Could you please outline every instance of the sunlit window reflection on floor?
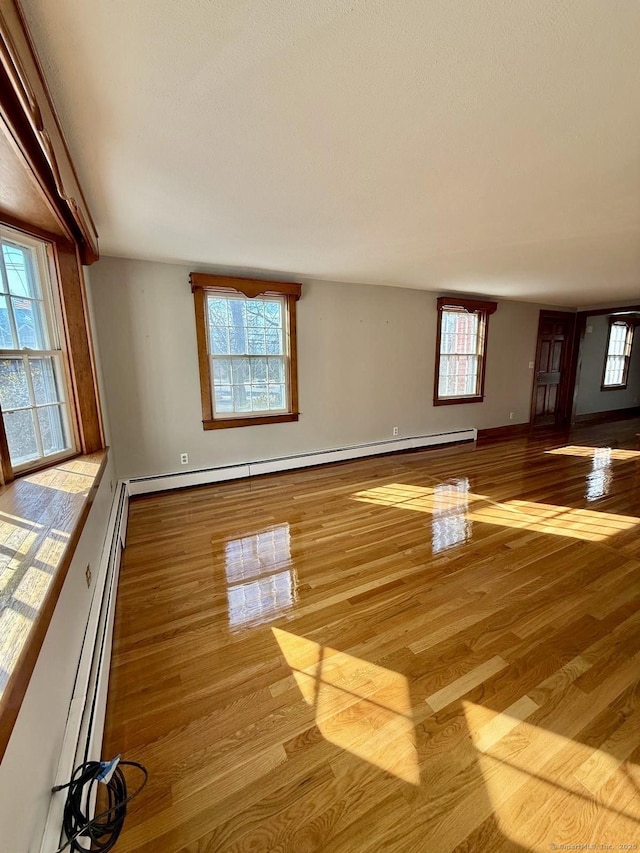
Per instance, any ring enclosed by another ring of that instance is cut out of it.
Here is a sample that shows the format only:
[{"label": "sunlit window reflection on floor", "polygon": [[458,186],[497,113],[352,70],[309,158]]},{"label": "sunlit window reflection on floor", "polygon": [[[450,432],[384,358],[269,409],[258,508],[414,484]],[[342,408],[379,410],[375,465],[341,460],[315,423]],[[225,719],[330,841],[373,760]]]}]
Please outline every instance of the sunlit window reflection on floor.
[{"label": "sunlit window reflection on floor", "polygon": [[[514,499],[502,502],[494,502],[486,496],[464,492],[464,500],[468,502],[468,507],[463,513],[467,521],[479,522],[596,542],[605,540],[618,533],[631,529],[640,523],[639,518],[591,510],[566,507]],[[434,514],[438,506],[435,488],[423,487],[394,483],[389,485],[354,493],[351,498],[358,501],[384,506],[388,506]]]},{"label": "sunlit window reflection on floor", "polygon": [[546,454],[571,456],[583,458],[593,458],[599,451],[606,450],[610,451],[610,461],[624,461],[636,459],[640,459],[640,450],[635,450],[606,448],[583,446],[565,446],[558,448],[545,451]]},{"label": "sunlit window reflection on floor", "polygon": [[297,578],[291,562],[289,524],[268,528],[248,536],[228,541],[225,547],[225,569],[227,584],[228,617],[231,628],[268,621],[295,605],[297,594]]},{"label": "sunlit window reflection on floor", "polygon": [[435,554],[456,546],[470,539],[472,535],[472,521],[466,516],[469,504],[470,484],[468,478],[461,478],[437,485],[434,489],[433,524],[432,531],[432,547]]},{"label": "sunlit window reflection on floor", "polygon": [[305,701],[315,708],[315,722],[325,739],[355,756],[413,785],[419,785],[420,778],[408,680],[401,674],[274,627],[272,631]]},{"label": "sunlit window reflection on floor", "polygon": [[586,491],[585,496],[588,501],[592,502],[601,498],[607,495],[609,491],[613,476],[611,466],[611,448],[597,448],[592,458],[592,471],[587,475],[586,482]]},{"label": "sunlit window reflection on floor", "polygon": [[[569,836],[575,845],[591,843],[596,839],[603,843],[616,839],[637,839],[640,819],[640,801],[637,795],[640,778],[639,767],[628,760],[638,745],[638,717],[633,713],[599,749],[525,721],[540,708],[526,695],[503,712],[478,728],[477,719],[487,716],[487,709],[464,700],[463,706],[485,785],[501,831],[506,837],[528,849],[532,837],[536,838],[540,850],[554,849],[553,845]],[[566,823],[558,822],[558,815],[566,815]]]}]

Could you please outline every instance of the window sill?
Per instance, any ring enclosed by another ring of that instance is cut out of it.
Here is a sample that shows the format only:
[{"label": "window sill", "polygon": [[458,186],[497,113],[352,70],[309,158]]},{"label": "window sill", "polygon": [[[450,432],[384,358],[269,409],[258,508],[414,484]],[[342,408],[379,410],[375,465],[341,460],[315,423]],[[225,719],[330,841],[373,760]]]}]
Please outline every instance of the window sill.
[{"label": "window sill", "polygon": [[222,418],[202,421],[204,430],[208,430],[260,425],[298,421],[299,417],[299,413],[283,413],[285,414],[252,416],[246,417]]},{"label": "window sill", "polygon": [[484,395],[476,395],[478,396],[469,397],[435,398],[433,402],[433,406],[456,405],[470,403],[479,403],[484,401]]},{"label": "window sill", "polygon": [[617,391],[626,390],[628,387],[628,383],[617,385],[602,385],[600,390],[603,392],[610,391]]},{"label": "window sill", "polygon": [[0,488],[0,710],[0,761],[4,754],[79,539],[106,465],[107,449],[92,454],[62,461],[38,472],[27,474]]}]

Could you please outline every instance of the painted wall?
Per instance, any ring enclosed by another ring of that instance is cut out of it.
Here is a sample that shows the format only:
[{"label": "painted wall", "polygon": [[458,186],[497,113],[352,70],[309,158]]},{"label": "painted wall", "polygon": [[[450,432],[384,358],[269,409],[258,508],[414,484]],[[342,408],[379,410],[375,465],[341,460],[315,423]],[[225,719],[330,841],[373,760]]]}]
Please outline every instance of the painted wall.
[{"label": "painted wall", "polygon": [[595,315],[587,318],[587,330],[590,326],[593,331],[585,334],[583,347],[577,399],[576,414],[580,415],[617,410],[640,405],[640,342],[637,338],[638,332],[632,350],[627,389],[623,390],[613,390],[601,391],[604,362],[608,340],[609,319],[608,315]]},{"label": "painted wall", "polygon": [[[485,403],[432,407],[436,321],[436,294],[416,290],[312,281],[305,284],[298,308],[298,343],[300,422],[204,432],[202,422],[193,303],[187,266],[103,257],[91,270],[91,285],[112,437],[120,477],[140,476],[265,459],[300,452],[327,449],[389,438],[395,425],[404,437],[469,427],[492,427],[507,424],[513,411],[513,423],[528,422],[537,328],[539,306],[502,300],[490,321]],[[180,467],[179,453],[189,452],[189,466]]]}]

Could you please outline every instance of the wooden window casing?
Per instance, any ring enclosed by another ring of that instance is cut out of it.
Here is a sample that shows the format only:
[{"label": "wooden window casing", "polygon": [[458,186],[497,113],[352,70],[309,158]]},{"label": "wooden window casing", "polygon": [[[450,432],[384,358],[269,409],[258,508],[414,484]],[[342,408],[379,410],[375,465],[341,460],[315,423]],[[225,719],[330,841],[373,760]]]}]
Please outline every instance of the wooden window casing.
[{"label": "wooden window casing", "polygon": [[[297,364],[296,304],[301,294],[301,284],[231,277],[191,272],[190,281],[194,298],[203,426],[204,430],[230,428],[297,421],[299,417],[298,400]],[[262,410],[254,412],[216,412],[212,364],[214,358],[268,358],[270,354],[229,353],[229,355],[211,353],[207,301],[214,294],[249,300],[274,297],[281,301],[284,320],[283,329],[283,353],[274,357],[284,359],[284,384],[286,388],[286,406],[276,411]]]},{"label": "wooden window casing", "polygon": [[627,388],[630,361],[636,321],[613,315],[610,319],[605,355],[601,387],[601,391],[616,390],[623,390]]},{"label": "wooden window casing", "polygon": [[[435,406],[482,402],[484,395],[489,318],[497,309],[497,302],[453,297],[440,297],[437,301],[437,323],[434,392],[433,402]],[[443,325],[446,315],[468,315],[477,319],[475,332],[453,332],[443,331]],[[446,393],[441,386],[448,376],[455,379],[461,378],[465,376],[474,377],[473,389],[468,393]],[[468,363],[475,366],[475,371],[467,374],[447,374],[442,371],[457,359],[466,359]],[[461,344],[453,337],[471,340],[471,344]]]}]

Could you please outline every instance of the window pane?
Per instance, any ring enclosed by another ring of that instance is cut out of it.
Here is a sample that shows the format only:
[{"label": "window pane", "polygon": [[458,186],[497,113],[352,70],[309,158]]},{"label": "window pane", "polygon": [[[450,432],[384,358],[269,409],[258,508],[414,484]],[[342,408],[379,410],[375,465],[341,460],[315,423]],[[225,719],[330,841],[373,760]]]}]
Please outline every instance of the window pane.
[{"label": "window pane", "polygon": [[472,396],[478,393],[478,357],[471,355],[442,355],[440,359],[440,370],[438,395],[442,397],[467,396]]},{"label": "window pane", "polygon": [[247,341],[247,334],[246,327],[237,327],[233,326],[229,328],[229,352],[233,354],[246,354],[248,350]]},{"label": "window pane", "polygon": [[249,300],[246,304],[247,325],[255,327],[263,328],[265,324],[265,318],[264,303],[261,301],[257,301]]},{"label": "window pane", "polygon": [[470,314],[465,311],[450,311],[444,310],[442,317],[440,352],[446,354],[476,354],[478,350],[478,337],[480,329],[480,317],[478,313]]},{"label": "window pane", "polygon": [[273,328],[281,328],[282,322],[281,303],[276,301],[264,302],[265,310],[265,326]]},{"label": "window pane", "polygon": [[227,328],[214,327],[210,327],[210,342],[211,352],[214,354],[229,354],[229,337]]},{"label": "window pane", "polygon": [[0,404],[5,412],[9,409],[19,408],[32,405],[23,358],[0,358]]},{"label": "window pane", "polygon": [[11,462],[14,467],[37,459],[39,455],[33,419],[33,410],[15,412],[5,412],[4,417],[5,426],[9,448]]},{"label": "window pane", "polygon": [[233,412],[233,404],[232,389],[231,385],[214,386],[214,404],[216,413],[225,414]]},{"label": "window pane", "polygon": [[30,358],[29,362],[36,404],[40,405],[48,403],[61,402],[61,396],[56,374],[55,366],[53,357],[47,358]]},{"label": "window pane", "polygon": [[270,357],[268,360],[268,376],[269,382],[278,383],[283,383],[285,377],[284,358],[280,358]]},{"label": "window pane", "polygon": [[31,249],[3,242],[2,249],[5,268],[10,292],[15,295],[29,297],[35,299],[40,298],[34,274],[33,254]]},{"label": "window pane", "polygon": [[213,368],[214,384],[224,384],[231,385],[231,360],[227,358],[215,358],[213,361]]},{"label": "window pane", "polygon": [[232,365],[232,381],[234,385],[249,384],[251,381],[251,370],[248,358],[234,358],[231,359]]},{"label": "window pane", "polygon": [[32,349],[47,349],[47,344],[44,333],[42,318],[42,303],[16,297],[12,297],[11,301],[18,335],[20,348],[26,347]]},{"label": "window pane", "polygon": [[605,385],[618,385],[623,384],[624,376],[625,360],[624,356],[609,356],[607,359],[607,365],[605,375]]},{"label": "window pane", "polygon": [[246,301],[242,299],[233,298],[228,300],[229,324],[231,326],[243,327],[247,325],[247,305]]},{"label": "window pane", "polygon": [[265,333],[263,328],[251,327],[247,329],[247,351],[249,354],[262,355],[266,353],[265,344]]},{"label": "window pane", "polygon": [[245,413],[251,411],[251,385],[235,385],[233,388],[233,411]]},{"label": "window pane", "polygon": [[47,455],[60,452],[67,448],[67,444],[65,436],[64,424],[60,406],[48,406],[36,409],[39,424],[44,454]]},{"label": "window pane", "polygon": [[209,324],[212,326],[225,326],[229,324],[228,310],[227,305],[228,300],[221,298],[217,298],[209,296],[207,301],[208,307],[208,312]]},{"label": "window pane", "polygon": [[16,344],[14,340],[10,321],[8,304],[6,296],[0,296],[0,348],[5,349],[12,349],[16,347]]},{"label": "window pane", "polygon": [[269,395],[269,408],[272,410],[283,410],[286,406],[285,386],[283,384],[279,385],[275,385],[271,384],[268,391]]},{"label": "window pane", "polygon": [[266,384],[259,384],[251,386],[251,395],[252,411],[267,411],[269,407],[268,388]]},{"label": "window pane", "polygon": [[267,359],[264,357],[260,357],[251,359],[251,381],[254,383],[263,383],[267,381]]},{"label": "window pane", "polygon": [[282,331],[278,329],[267,329],[265,333],[266,351],[268,355],[278,355],[283,353],[282,335]]}]

